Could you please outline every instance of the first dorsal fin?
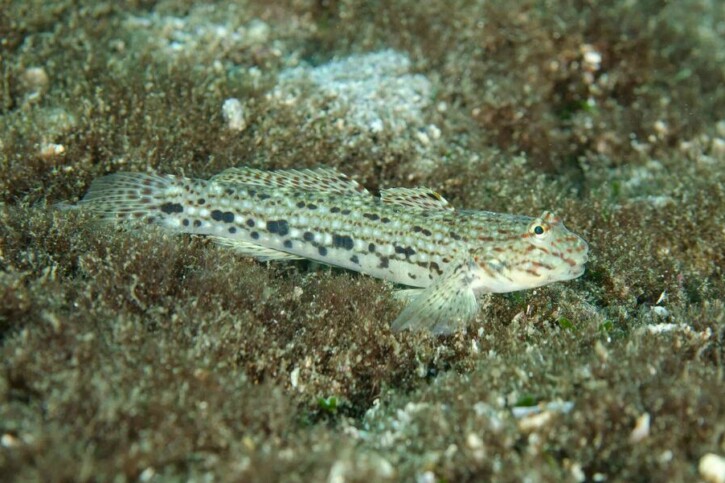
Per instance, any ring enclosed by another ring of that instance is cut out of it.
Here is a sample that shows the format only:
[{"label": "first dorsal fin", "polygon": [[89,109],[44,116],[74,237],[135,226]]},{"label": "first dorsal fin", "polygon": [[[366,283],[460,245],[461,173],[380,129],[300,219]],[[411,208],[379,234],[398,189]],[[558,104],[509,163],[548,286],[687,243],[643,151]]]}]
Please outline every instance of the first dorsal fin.
[{"label": "first dorsal fin", "polygon": [[239,167],[228,169],[211,178],[210,181],[219,183],[253,185],[285,190],[300,190],[342,194],[349,195],[369,195],[368,191],[360,184],[333,168],[298,169],[268,171],[245,167]]},{"label": "first dorsal fin", "polygon": [[443,210],[452,211],[455,209],[440,194],[429,188],[392,188],[381,191],[381,201],[385,203],[426,210]]}]

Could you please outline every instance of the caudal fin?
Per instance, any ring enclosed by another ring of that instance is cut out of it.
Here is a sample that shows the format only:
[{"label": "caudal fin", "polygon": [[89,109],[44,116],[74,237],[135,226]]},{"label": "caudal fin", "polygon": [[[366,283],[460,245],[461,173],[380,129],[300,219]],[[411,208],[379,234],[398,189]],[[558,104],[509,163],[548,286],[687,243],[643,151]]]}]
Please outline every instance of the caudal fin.
[{"label": "caudal fin", "polygon": [[178,185],[180,178],[173,176],[165,176],[142,173],[121,172],[102,177],[93,181],[87,193],[79,203],[80,208],[92,211],[101,219],[121,222],[134,220],[150,222],[157,222],[166,215],[172,214],[176,210],[181,210],[181,205],[172,201],[179,193]]}]

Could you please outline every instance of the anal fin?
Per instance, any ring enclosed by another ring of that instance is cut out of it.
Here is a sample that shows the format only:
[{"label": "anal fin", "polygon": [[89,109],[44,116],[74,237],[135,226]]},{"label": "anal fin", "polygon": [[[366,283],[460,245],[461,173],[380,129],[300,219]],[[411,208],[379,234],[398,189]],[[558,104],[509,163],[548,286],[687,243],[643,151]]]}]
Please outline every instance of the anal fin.
[{"label": "anal fin", "polygon": [[259,261],[290,260],[299,260],[304,258],[302,257],[285,252],[261,246],[250,242],[222,237],[208,236],[212,241],[218,245],[230,248],[234,250],[241,255],[257,259]]},{"label": "anal fin", "polygon": [[408,329],[414,331],[429,331],[435,334],[448,334],[464,327],[474,318],[479,308],[474,289],[480,287],[480,269],[471,257],[466,257],[453,262],[443,274],[430,286],[420,292],[405,308],[392,324],[392,330],[397,331]]}]

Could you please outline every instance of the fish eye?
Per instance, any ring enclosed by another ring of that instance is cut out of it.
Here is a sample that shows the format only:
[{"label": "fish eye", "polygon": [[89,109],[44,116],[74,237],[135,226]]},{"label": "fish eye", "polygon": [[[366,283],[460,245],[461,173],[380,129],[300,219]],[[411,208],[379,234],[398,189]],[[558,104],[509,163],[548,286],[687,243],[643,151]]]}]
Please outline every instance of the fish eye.
[{"label": "fish eye", "polygon": [[538,239],[543,239],[548,235],[549,231],[549,227],[546,223],[539,220],[535,220],[529,227],[529,232],[533,235]]}]

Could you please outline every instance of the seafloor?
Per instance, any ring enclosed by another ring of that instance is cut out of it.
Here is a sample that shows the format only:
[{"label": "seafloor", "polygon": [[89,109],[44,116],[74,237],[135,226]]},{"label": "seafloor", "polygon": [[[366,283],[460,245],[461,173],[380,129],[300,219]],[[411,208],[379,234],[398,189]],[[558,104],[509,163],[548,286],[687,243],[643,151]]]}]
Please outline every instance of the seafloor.
[{"label": "seafloor", "polygon": [[[35,481],[450,481],[725,481],[725,280],[725,1],[574,1],[239,1],[235,2],[4,0],[0,4],[0,346],[0,480]],[[300,263],[258,264],[201,238],[99,225],[82,212],[56,209],[58,203],[78,201],[94,178],[117,170],[157,171],[205,178],[237,164],[265,168],[334,166],[374,191],[391,186],[431,186],[458,207],[534,215],[551,208],[590,243],[591,260],[583,278],[534,290],[483,298],[479,317],[469,329],[448,337],[391,332],[390,323],[401,309],[388,284],[362,275]]]}]

